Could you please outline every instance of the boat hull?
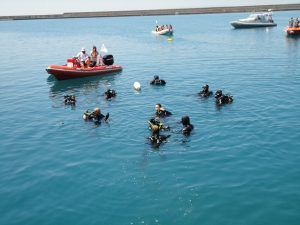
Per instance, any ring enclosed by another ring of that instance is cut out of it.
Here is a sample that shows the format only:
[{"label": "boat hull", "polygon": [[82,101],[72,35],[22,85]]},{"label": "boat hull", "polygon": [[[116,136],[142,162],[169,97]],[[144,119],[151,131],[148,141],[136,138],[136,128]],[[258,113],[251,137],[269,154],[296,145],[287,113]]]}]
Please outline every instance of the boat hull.
[{"label": "boat hull", "polygon": [[277,24],[275,23],[270,22],[262,23],[251,23],[236,21],[232,21],[234,22],[230,22],[231,25],[236,28],[251,28],[264,27],[268,27],[277,26]]},{"label": "boat hull", "polygon": [[166,30],[156,31],[154,30],[150,33],[157,35],[169,35],[173,34],[173,30],[171,29],[164,29]]},{"label": "boat hull", "polygon": [[64,66],[51,65],[47,67],[46,71],[50,74],[54,76],[57,80],[64,80],[80,78],[94,76],[111,73],[121,71],[122,67],[118,65],[104,66],[96,66],[92,68],[80,68]]},{"label": "boat hull", "polygon": [[286,30],[284,30],[287,35],[300,35],[300,27],[290,27],[292,28],[288,27],[286,28],[284,29]]}]

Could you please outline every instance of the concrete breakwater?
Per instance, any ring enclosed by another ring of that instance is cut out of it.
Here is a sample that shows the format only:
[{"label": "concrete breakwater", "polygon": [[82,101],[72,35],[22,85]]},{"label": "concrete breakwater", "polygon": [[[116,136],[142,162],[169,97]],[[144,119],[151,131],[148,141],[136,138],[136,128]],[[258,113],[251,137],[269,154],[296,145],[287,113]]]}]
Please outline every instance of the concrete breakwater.
[{"label": "concrete breakwater", "polygon": [[173,15],[177,14],[181,15],[192,14],[203,14],[226,13],[253,12],[261,12],[268,11],[268,9],[272,9],[275,11],[300,10],[300,4],[282,4],[280,5],[265,5],[247,6],[225,7],[198,8],[169,9],[147,10],[118,11],[113,11],[91,12],[71,12],[60,14],[38,15],[31,15],[9,16],[0,16],[0,20],[20,20],[43,19],[51,19],[74,18],[78,18],[101,17],[111,17],[134,16],[144,16],[167,15]]}]

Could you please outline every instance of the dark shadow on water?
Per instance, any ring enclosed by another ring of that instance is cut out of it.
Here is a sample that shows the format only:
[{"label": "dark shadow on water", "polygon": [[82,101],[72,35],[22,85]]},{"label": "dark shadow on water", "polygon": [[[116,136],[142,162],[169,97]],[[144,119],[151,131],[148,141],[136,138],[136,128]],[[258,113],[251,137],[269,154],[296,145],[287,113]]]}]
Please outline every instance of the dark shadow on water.
[{"label": "dark shadow on water", "polygon": [[[69,95],[74,94],[77,100],[76,104],[77,106],[81,104],[86,101],[95,100],[95,98],[90,99],[87,97],[92,95],[90,94],[93,93],[92,96],[98,96],[99,89],[106,86],[113,85],[116,78],[118,76],[122,73],[120,72],[116,73],[112,73],[107,75],[96,76],[83,78],[74,79],[59,81],[54,78],[54,76],[50,75],[47,80],[47,84],[49,85],[49,99],[53,100],[52,108],[70,108],[75,110],[75,107],[73,108],[69,106],[62,103],[63,98],[65,95]],[[77,98],[80,92],[81,99]]]},{"label": "dark shadow on water", "polygon": [[107,75],[96,76],[83,78],[74,79],[59,81],[55,79],[53,75],[50,75],[47,80],[48,85],[50,85],[50,89],[49,92],[50,96],[60,94],[58,93],[63,93],[68,92],[75,89],[97,89],[102,82],[104,85],[108,84],[113,83],[116,77],[117,76],[121,75],[121,72],[117,72],[119,73],[114,73]]}]

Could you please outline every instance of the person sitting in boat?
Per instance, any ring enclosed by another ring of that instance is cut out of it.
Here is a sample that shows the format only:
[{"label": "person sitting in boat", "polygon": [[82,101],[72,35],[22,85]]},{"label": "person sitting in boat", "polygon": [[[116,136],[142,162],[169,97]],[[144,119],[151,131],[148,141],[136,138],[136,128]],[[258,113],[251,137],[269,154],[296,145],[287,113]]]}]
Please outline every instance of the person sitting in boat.
[{"label": "person sitting in boat", "polygon": [[157,33],[159,31],[159,27],[157,25],[155,30],[156,30]]},{"label": "person sitting in boat", "polygon": [[164,30],[165,28],[163,24],[161,27],[161,30]]},{"label": "person sitting in boat", "polygon": [[289,22],[289,27],[292,28],[294,24],[294,21],[292,16]]},{"label": "person sitting in boat", "polygon": [[166,23],[166,29],[169,29],[168,25]]},{"label": "person sitting in boat", "polygon": [[152,129],[152,135],[149,137],[148,138],[152,145],[157,148],[158,147],[162,144],[166,142],[167,142],[167,138],[168,138],[172,135],[160,135],[159,132],[159,127],[157,125],[153,125],[155,126],[152,126],[151,131]]},{"label": "person sitting in boat", "polygon": [[94,67],[96,65],[97,61],[97,56],[99,55],[99,51],[98,53],[97,50],[96,46],[93,46],[93,47],[90,53],[90,59],[91,57],[90,62],[90,67]]},{"label": "person sitting in boat", "polygon": [[172,113],[168,111],[163,108],[162,107],[160,103],[157,103],[155,106],[156,111],[155,115],[157,116],[155,117],[166,117],[172,115]]},{"label": "person sitting in boat", "polygon": [[232,96],[228,94],[222,94],[222,90],[217,90],[215,94],[216,102],[216,104],[221,105],[225,104],[230,103],[233,101]]},{"label": "person sitting in boat", "polygon": [[65,94],[63,101],[66,105],[74,105],[76,102],[75,95],[70,95],[72,96],[66,95]]},{"label": "person sitting in boat", "polygon": [[159,121],[159,120],[155,118],[152,118],[148,121],[149,127],[150,130],[154,125],[158,126],[159,130],[166,131],[170,130],[170,127],[168,126],[163,126],[163,123]]},{"label": "person sitting in boat", "polygon": [[149,83],[149,84],[154,85],[164,85],[167,83],[163,80],[158,78],[160,77],[156,75],[155,75],[153,80],[150,82]]},{"label": "person sitting in boat", "polygon": [[76,57],[73,58],[76,59],[77,59],[80,64],[81,68],[83,68],[87,66],[88,67],[90,67],[90,58],[88,54],[87,55],[84,47],[83,49],[82,47],[81,52],[78,53]]},{"label": "person sitting in boat", "polygon": [[211,91],[209,91],[209,85],[206,84],[202,86],[202,90],[198,93],[198,95],[204,97],[208,97],[212,95],[214,93]]},{"label": "person sitting in boat", "polygon": [[299,21],[297,17],[294,23],[294,27],[297,27],[298,29],[299,25]]},{"label": "person sitting in boat", "polygon": [[172,29],[172,25],[170,23],[169,28],[171,31]]},{"label": "person sitting in boat", "polygon": [[117,91],[113,90],[107,89],[105,93],[105,98],[108,100],[110,100],[115,97],[117,93],[115,92]]},{"label": "person sitting in boat", "polygon": [[182,125],[184,126],[182,130],[182,133],[185,135],[190,135],[191,131],[195,128],[194,127],[191,123],[190,125],[190,120],[189,116],[183,116],[181,120]]},{"label": "person sitting in boat", "polygon": [[105,116],[102,114],[101,113],[100,108],[93,108],[95,109],[91,112],[90,112],[87,110],[84,112],[83,119],[87,120],[91,120],[92,121],[96,124],[101,124],[102,120],[107,121],[109,117],[109,113],[105,114],[107,115]]}]

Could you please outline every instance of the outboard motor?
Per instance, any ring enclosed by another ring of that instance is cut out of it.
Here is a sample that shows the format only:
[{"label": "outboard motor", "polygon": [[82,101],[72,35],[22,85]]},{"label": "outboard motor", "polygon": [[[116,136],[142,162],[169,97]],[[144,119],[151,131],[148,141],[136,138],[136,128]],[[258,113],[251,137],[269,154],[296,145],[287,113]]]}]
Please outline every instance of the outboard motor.
[{"label": "outboard motor", "polygon": [[109,66],[109,65],[113,65],[114,61],[113,56],[111,55],[104,55],[103,58],[103,64]]}]

